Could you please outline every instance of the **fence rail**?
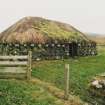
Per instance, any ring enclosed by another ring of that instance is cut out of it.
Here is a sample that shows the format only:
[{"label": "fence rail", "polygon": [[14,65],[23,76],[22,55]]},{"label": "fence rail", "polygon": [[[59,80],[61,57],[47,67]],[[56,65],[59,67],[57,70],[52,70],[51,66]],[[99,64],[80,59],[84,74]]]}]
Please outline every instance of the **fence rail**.
[{"label": "fence rail", "polygon": [[14,59],[12,60],[19,59],[28,59],[28,56],[16,56],[18,55],[14,56],[13,55],[11,56],[0,56],[0,59]]}]

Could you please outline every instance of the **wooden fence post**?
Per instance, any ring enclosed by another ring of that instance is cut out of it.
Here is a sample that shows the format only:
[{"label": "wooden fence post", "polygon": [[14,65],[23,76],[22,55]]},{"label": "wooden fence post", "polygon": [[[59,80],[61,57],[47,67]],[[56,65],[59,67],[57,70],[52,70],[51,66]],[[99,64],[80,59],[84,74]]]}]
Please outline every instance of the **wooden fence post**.
[{"label": "wooden fence post", "polygon": [[65,81],[65,92],[64,97],[67,101],[69,97],[69,64],[65,64],[65,69],[64,73]]},{"label": "wooden fence post", "polygon": [[32,52],[30,50],[28,53],[28,63],[27,67],[28,65],[27,74],[27,80],[30,80],[31,78],[31,68],[32,70],[31,66],[32,60],[31,61],[32,57]]}]

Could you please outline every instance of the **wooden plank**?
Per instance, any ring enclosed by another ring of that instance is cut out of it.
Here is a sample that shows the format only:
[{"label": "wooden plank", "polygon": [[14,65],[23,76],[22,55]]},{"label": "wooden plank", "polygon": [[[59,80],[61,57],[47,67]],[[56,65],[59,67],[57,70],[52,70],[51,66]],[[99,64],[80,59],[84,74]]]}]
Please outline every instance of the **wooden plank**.
[{"label": "wooden plank", "polygon": [[[29,81],[31,78],[31,64],[32,52],[30,51],[28,55],[29,56],[0,56],[0,78],[25,78],[23,79],[27,78]],[[21,60],[18,60],[19,59]]]},{"label": "wooden plank", "polygon": [[0,67],[0,74],[5,73],[26,73],[26,67],[11,67],[13,68],[9,67]]},{"label": "wooden plank", "polygon": [[0,61],[0,66],[27,66],[27,61]]},{"label": "wooden plank", "polygon": [[19,59],[28,59],[28,56],[0,56],[0,59],[14,59],[12,60]]},{"label": "wooden plank", "polygon": [[68,99],[69,97],[69,64],[65,64],[65,69],[64,73],[65,81],[65,99]]},{"label": "wooden plank", "polygon": [[26,73],[17,73],[19,74],[15,73],[6,73],[4,74],[0,74],[0,78],[3,79],[13,78],[20,79],[26,79]]},{"label": "wooden plank", "polygon": [[31,78],[31,69],[32,71],[31,67],[31,64],[32,60],[31,62],[32,57],[32,53],[33,52],[29,51],[28,55],[28,59],[27,72],[27,80],[30,80]]}]

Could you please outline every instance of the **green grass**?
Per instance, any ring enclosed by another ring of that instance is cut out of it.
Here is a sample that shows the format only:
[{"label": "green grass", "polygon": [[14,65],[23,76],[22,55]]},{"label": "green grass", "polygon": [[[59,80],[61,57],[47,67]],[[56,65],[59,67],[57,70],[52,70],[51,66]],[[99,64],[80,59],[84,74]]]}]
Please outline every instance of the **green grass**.
[{"label": "green grass", "polygon": [[37,84],[28,83],[24,81],[8,80],[0,80],[0,105],[56,105],[61,105],[61,103],[59,104],[59,103],[57,104],[57,99],[50,94],[49,92],[39,85]]},{"label": "green grass", "polygon": [[54,39],[58,39],[57,38],[62,40],[63,39],[70,40],[71,39],[75,41],[80,40],[82,40],[86,38],[79,32],[78,32],[74,29],[67,25],[68,24],[59,23],[52,21],[42,19],[42,20],[36,23],[35,21],[35,25],[33,27],[36,29],[38,29],[38,31]]},{"label": "green grass", "polygon": [[[59,88],[63,90],[64,88],[64,65],[65,63],[69,63],[70,65],[70,86],[71,92],[72,94],[77,96],[77,95],[83,100],[89,102],[93,102],[93,105],[96,105],[95,103],[97,102],[98,103],[97,105],[105,105],[105,101],[98,97],[91,97],[91,96],[88,91],[88,85],[92,78],[97,74],[105,72],[105,48],[99,47],[99,55],[95,56],[87,57],[81,57],[77,59],[59,60],[39,61],[34,63],[33,68],[32,75],[42,80],[43,81],[49,82],[53,84]],[[30,83],[25,81],[13,80],[0,80],[0,105],[63,105],[63,103],[58,99],[48,92],[45,87],[36,83],[37,84]]]},{"label": "green grass", "polygon": [[[91,97],[91,96],[88,91],[88,85],[89,83],[95,75],[105,72],[105,50],[104,46],[102,49],[100,46],[99,50],[99,54],[96,56],[85,57],[81,57],[77,59],[60,60],[46,61],[35,62],[35,64],[33,68],[33,76],[38,78],[44,81],[50,82],[54,84],[58,87],[62,89],[64,89],[64,65],[65,63],[69,63],[70,65],[70,85],[71,93],[75,95],[79,95],[84,101],[91,102],[94,104],[97,102],[97,103],[101,103],[97,105],[101,105],[103,102],[103,100],[98,97]],[[105,102],[104,103],[105,105]]]}]

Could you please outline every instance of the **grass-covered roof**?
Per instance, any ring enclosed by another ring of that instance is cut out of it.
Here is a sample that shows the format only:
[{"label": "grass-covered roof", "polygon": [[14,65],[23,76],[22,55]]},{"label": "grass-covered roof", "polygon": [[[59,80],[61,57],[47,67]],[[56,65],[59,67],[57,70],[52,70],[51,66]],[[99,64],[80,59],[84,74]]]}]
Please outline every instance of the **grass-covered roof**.
[{"label": "grass-covered roof", "polygon": [[46,43],[50,41],[54,41],[56,40],[69,42],[73,41],[77,41],[88,40],[86,36],[82,33],[70,25],[64,23],[56,22],[58,21],[53,21],[37,17],[26,17],[22,19],[15,24],[10,27],[6,30],[0,34],[0,38],[1,42],[10,42],[25,43],[29,42],[34,43]]}]

